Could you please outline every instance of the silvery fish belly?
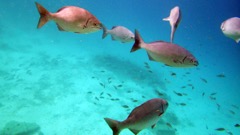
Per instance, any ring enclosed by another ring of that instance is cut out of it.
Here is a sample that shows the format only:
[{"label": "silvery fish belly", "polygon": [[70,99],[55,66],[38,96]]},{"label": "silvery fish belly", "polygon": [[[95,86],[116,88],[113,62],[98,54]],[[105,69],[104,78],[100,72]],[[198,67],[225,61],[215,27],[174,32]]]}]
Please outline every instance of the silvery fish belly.
[{"label": "silvery fish belly", "polygon": [[226,36],[236,41],[236,43],[239,43],[240,39],[240,18],[236,17],[231,17],[233,18],[230,18],[225,21],[221,24],[221,29],[225,36]]},{"label": "silvery fish belly", "polygon": [[65,31],[79,33],[90,33],[95,32],[101,29],[103,27],[102,26],[99,20],[93,15],[88,11],[82,8],[77,7],[73,6],[69,6],[63,7],[60,9],[55,13],[51,13],[47,11],[44,7],[37,3],[36,4],[36,5],[40,15],[39,23],[38,24],[38,28],[40,28],[46,23],[50,20],[51,20],[55,21],[60,31]]}]

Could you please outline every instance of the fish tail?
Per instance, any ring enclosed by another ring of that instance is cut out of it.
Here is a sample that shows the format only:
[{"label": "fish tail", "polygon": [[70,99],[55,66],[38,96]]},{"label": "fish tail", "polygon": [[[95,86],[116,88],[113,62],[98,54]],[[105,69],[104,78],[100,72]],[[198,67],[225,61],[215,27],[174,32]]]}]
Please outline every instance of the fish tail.
[{"label": "fish tail", "polygon": [[48,22],[50,14],[44,7],[39,4],[40,3],[35,2],[37,8],[40,15],[40,18],[38,23],[37,28],[41,28],[44,24]]},{"label": "fish tail", "polygon": [[113,135],[119,135],[120,131],[121,131],[118,127],[118,126],[120,122],[109,118],[104,118],[104,119],[112,130],[113,131]]},{"label": "fish tail", "polygon": [[141,47],[144,42],[139,33],[136,29],[135,32],[135,42],[130,52],[133,52],[141,48]]},{"label": "fish tail", "polygon": [[103,39],[108,35],[108,31],[106,27],[102,24],[103,31],[102,38]]}]

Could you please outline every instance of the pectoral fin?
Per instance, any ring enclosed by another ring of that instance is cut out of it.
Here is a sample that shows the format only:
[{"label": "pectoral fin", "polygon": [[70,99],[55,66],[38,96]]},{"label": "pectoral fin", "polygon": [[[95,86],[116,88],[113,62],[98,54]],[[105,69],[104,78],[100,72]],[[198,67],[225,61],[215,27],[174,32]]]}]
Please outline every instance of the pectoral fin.
[{"label": "pectoral fin", "polygon": [[157,125],[155,124],[151,126],[152,129]]},{"label": "pectoral fin", "polygon": [[140,130],[128,129],[136,135],[142,130]]},{"label": "pectoral fin", "polygon": [[170,17],[166,17],[168,18],[163,18],[163,21],[170,21]]},{"label": "pectoral fin", "polygon": [[158,110],[155,112],[159,115],[157,116],[160,116],[164,113],[159,110]]},{"label": "pectoral fin", "polygon": [[58,24],[57,23],[58,30],[61,31],[66,31]]}]

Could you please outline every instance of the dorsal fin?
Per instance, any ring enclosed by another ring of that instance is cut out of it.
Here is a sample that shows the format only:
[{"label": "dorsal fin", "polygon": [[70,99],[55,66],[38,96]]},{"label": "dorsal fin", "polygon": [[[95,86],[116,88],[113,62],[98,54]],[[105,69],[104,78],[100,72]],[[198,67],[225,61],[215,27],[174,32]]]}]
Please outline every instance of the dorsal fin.
[{"label": "dorsal fin", "polygon": [[61,8],[56,12],[59,12],[68,7],[70,6],[65,6]]},{"label": "dorsal fin", "polygon": [[117,27],[119,26],[113,26],[112,29],[116,28]]}]

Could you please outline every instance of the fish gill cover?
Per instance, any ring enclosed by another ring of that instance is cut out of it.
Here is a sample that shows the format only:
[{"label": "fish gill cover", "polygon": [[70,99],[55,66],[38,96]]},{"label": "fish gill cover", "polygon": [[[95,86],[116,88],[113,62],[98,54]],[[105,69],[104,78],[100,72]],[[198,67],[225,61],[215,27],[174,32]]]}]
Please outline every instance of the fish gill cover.
[{"label": "fish gill cover", "polygon": [[[153,129],[147,128],[141,131],[139,135],[178,135],[195,134],[201,135],[210,134],[240,134],[239,122],[240,106],[239,94],[240,68],[239,56],[240,46],[233,40],[225,36],[220,29],[222,22],[232,17],[240,17],[239,0],[207,1],[195,0],[181,1],[147,0],[149,1],[129,0],[116,1],[108,0],[101,1],[97,0],[86,1],[70,0],[50,1],[42,0],[36,1],[54,14],[62,7],[70,5],[83,8],[92,14],[109,29],[115,26],[123,26],[134,32],[137,28],[146,43],[162,40],[170,43],[171,26],[162,20],[170,14],[171,9],[178,5],[181,10],[182,18],[175,32],[173,42],[190,51],[199,60],[199,66],[190,68],[177,68],[166,66],[163,62],[150,61],[144,48],[131,54],[130,51],[134,42],[123,43],[114,41],[109,37],[102,39],[103,30],[101,30],[88,34],[83,34],[59,31],[54,21],[49,21],[40,29],[35,29],[40,17],[34,0],[8,1],[0,0],[0,97],[0,134],[22,132],[34,134],[81,135],[85,134],[94,135],[111,135],[112,131],[104,120],[105,117],[124,121],[134,108],[153,98],[163,98],[170,104]],[[132,135],[131,131],[126,129],[119,134]],[[14,121],[14,126],[8,126]],[[26,125],[22,128],[21,124]]]}]

